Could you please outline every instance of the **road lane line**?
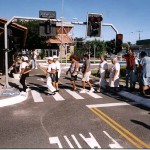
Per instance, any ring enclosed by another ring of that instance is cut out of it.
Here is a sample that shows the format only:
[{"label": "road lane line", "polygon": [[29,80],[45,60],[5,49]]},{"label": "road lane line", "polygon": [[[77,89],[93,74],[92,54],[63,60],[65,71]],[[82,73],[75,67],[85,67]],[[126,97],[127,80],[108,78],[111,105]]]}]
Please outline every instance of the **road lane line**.
[{"label": "road lane line", "polygon": [[78,94],[74,91],[68,90],[66,88],[66,90],[70,95],[76,99],[85,99],[83,97]]},{"label": "road lane line", "polygon": [[105,131],[103,131],[106,136],[111,140],[113,141],[113,144],[109,144],[110,148],[113,148],[111,149],[116,148],[124,148],[115,140]]},{"label": "road lane line", "polygon": [[42,98],[40,93],[34,90],[31,90],[31,92],[34,102],[44,102],[43,98]]},{"label": "road lane line", "polygon": [[52,95],[56,101],[61,101],[65,100],[57,91],[55,95]]},{"label": "road lane line", "polygon": [[100,118],[114,129],[119,133],[126,139],[136,147],[140,149],[142,149],[142,147],[136,143],[134,141],[121,131],[115,126],[112,124],[107,120],[100,114],[95,110],[94,109],[94,108],[89,109]]},{"label": "road lane line", "polygon": [[81,146],[74,135],[71,135],[74,141],[78,147],[79,148],[83,148]]},{"label": "road lane line", "polygon": [[141,140],[133,134],[126,129],[115,121],[108,116],[100,110],[96,108],[94,109],[98,111],[96,112],[98,112],[105,117],[111,122],[116,125],[116,126],[122,130],[127,134],[132,137],[132,138],[138,142],[142,145],[146,147],[144,148],[150,148],[150,145],[148,145]]},{"label": "road lane line", "polygon": [[97,99],[98,98],[102,98],[102,97],[92,92],[88,92],[90,91],[86,92],[88,91],[85,92],[92,97]]},{"label": "road lane line", "polygon": [[131,102],[129,103],[123,102],[119,103],[111,103],[101,104],[87,105],[85,105],[89,108],[94,108],[107,107],[111,107],[120,106],[133,105],[138,104],[135,102]]},{"label": "road lane line", "polygon": [[64,137],[66,141],[70,147],[71,148],[75,148],[73,146],[67,137],[68,136],[64,136]]}]

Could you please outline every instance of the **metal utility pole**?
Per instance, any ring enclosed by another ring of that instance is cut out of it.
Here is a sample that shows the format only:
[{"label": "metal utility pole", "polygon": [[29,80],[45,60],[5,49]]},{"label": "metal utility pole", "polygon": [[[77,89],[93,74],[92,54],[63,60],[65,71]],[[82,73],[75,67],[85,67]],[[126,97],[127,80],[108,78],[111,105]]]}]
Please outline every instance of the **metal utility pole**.
[{"label": "metal utility pole", "polygon": [[144,31],[139,31],[141,30],[137,31],[139,34],[139,39],[140,41],[141,37],[140,33]]}]

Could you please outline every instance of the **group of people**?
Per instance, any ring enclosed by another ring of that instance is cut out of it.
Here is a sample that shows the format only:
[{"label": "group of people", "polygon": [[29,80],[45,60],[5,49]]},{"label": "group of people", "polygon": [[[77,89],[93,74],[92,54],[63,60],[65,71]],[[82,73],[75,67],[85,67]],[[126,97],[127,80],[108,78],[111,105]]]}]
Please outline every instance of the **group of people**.
[{"label": "group of people", "polygon": [[[130,80],[130,90],[134,90],[136,82],[139,82],[140,87],[140,91],[142,95],[146,95],[145,91],[149,89],[150,89],[150,56],[149,58],[143,50],[140,54],[140,60],[137,56],[130,48],[127,53],[127,54],[120,56],[125,59],[127,64],[126,69],[126,87],[129,88],[129,78]],[[98,70],[99,78],[99,89],[97,89],[97,92],[101,92],[102,87],[104,90],[108,87],[116,88],[119,87],[120,69],[120,65],[118,61],[118,57],[121,57],[115,55],[111,57],[112,65],[110,70],[109,67],[108,63],[103,55],[100,56],[100,61]],[[83,57],[83,63],[82,67],[79,67],[78,58],[77,56],[73,55],[70,56],[71,64],[69,68],[66,73],[67,76],[69,72],[71,76],[70,78],[72,85],[72,90],[77,90],[76,82],[78,73],[79,73],[80,69],[82,73],[82,89],[79,93],[86,93],[85,87],[87,83],[90,88],[89,92],[95,92],[95,90],[92,85],[90,81],[91,69],[91,63],[89,59],[89,55],[85,54]],[[61,71],[61,69],[59,61],[57,56],[56,55],[52,57],[48,57],[48,66],[46,72],[48,89],[51,91],[48,93],[53,95],[57,92],[59,92],[58,83],[60,77]],[[27,88],[25,80],[28,75],[28,66],[29,66],[27,57],[23,57],[23,61],[20,66],[20,83],[21,83],[23,87],[23,91],[26,92]],[[107,80],[109,77],[109,83]]]}]

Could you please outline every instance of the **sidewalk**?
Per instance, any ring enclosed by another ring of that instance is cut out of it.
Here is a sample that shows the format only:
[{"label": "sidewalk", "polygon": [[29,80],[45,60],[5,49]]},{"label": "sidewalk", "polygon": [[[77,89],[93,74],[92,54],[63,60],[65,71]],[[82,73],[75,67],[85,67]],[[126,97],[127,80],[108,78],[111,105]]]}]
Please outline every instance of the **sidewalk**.
[{"label": "sidewalk", "polygon": [[[1,76],[0,77],[0,107],[3,107],[12,105],[20,103],[26,100],[27,100],[28,94],[25,96],[21,96],[19,90],[17,88],[19,84],[19,80],[12,78],[8,77],[8,79],[10,87],[7,89],[4,88],[5,84],[5,75]],[[13,95],[10,95],[9,91],[11,91],[11,94]]]}]

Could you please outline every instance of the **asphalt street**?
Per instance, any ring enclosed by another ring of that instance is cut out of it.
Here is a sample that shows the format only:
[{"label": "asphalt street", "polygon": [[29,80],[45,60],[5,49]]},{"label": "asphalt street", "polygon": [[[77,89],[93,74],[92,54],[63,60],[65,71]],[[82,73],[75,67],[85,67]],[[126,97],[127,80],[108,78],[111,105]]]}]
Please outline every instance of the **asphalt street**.
[{"label": "asphalt street", "polygon": [[64,70],[62,73],[59,86],[61,91],[55,95],[47,95],[47,91],[45,74],[43,69],[32,70],[27,82],[30,88],[28,99],[22,103],[6,107],[0,108],[0,148],[150,148],[150,111],[148,108],[144,107],[137,103],[113,94],[104,92],[102,93],[89,93],[87,88],[87,92],[84,94],[79,93],[81,86],[81,79],[78,79],[77,83],[78,87],[78,91],[71,91],[71,84],[69,80],[69,76],[66,76]]}]

